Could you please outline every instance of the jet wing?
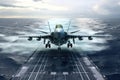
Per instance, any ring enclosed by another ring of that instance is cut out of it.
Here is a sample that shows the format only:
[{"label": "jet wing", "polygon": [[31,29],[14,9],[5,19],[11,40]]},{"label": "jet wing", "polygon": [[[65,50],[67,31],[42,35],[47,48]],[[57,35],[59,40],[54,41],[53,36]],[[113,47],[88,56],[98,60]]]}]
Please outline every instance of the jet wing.
[{"label": "jet wing", "polygon": [[48,35],[34,35],[36,36],[32,35],[34,36],[19,36],[19,38],[28,38],[29,42],[30,41],[34,38],[36,38],[38,41],[42,39],[40,38],[47,39],[48,39],[52,36]]},{"label": "jet wing", "polygon": [[68,38],[78,38],[79,40],[83,40],[84,37],[88,37],[89,40],[92,40],[94,36],[95,37],[110,37],[110,35],[68,35]]},{"label": "jet wing", "polygon": [[45,34],[49,34],[49,32],[43,31],[40,30],[40,32],[44,33]]},{"label": "jet wing", "polygon": [[34,35],[28,36],[30,35],[26,36],[19,36],[19,38],[28,38],[29,37],[36,38],[40,37],[41,38],[49,38],[51,36],[49,35]]}]

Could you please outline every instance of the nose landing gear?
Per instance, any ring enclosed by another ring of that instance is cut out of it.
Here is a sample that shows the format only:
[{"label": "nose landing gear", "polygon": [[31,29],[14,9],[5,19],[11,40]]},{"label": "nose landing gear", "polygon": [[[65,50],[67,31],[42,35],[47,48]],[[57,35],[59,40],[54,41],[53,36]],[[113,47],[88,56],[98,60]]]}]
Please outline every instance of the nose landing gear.
[{"label": "nose landing gear", "polygon": [[58,51],[62,50],[61,49],[61,47],[58,47]]}]

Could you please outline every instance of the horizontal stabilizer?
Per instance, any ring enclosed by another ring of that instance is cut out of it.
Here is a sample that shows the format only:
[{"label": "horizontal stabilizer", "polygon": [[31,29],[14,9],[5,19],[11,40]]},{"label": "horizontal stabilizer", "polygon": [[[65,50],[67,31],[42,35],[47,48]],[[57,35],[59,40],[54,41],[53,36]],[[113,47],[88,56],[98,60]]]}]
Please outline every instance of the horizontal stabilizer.
[{"label": "horizontal stabilizer", "polygon": [[70,32],[72,34],[80,31],[81,30],[78,30]]},{"label": "horizontal stabilizer", "polygon": [[45,34],[50,34],[48,32],[44,31],[39,31]]}]

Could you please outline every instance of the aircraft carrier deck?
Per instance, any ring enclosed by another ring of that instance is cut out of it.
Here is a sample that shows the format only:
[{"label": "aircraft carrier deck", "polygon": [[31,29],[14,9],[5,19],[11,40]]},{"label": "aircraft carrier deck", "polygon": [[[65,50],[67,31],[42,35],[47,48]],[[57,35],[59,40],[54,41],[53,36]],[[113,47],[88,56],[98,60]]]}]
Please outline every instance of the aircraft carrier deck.
[{"label": "aircraft carrier deck", "polygon": [[81,56],[79,53],[71,50],[63,50],[59,51],[50,49],[46,51],[40,51],[36,50],[33,55],[30,56],[30,57],[23,66],[19,69],[15,75],[14,74],[12,80],[105,80],[104,76],[100,73],[96,66],[90,61],[88,57]]}]

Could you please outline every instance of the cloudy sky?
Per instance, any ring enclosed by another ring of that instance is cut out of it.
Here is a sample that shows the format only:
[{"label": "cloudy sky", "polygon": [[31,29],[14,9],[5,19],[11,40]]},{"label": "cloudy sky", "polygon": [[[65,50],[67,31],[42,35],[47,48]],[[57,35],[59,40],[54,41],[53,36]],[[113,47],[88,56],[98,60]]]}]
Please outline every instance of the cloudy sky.
[{"label": "cloudy sky", "polygon": [[85,17],[116,17],[120,16],[120,0],[0,0],[0,16],[1,18],[5,18],[10,17],[8,18],[14,17],[14,18],[18,17],[22,18],[22,17],[26,18],[37,17],[68,17],[72,18]]}]

